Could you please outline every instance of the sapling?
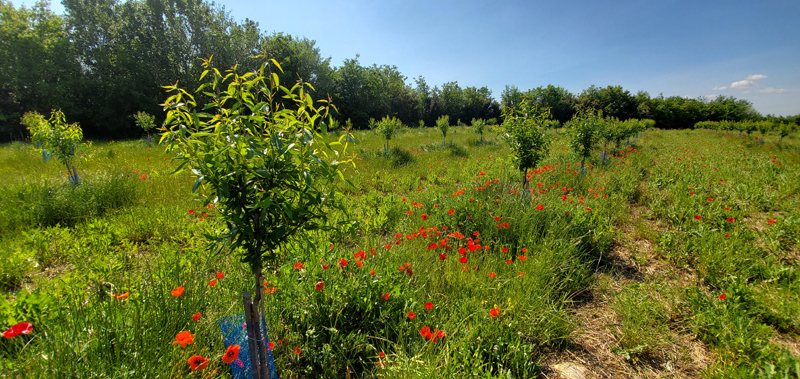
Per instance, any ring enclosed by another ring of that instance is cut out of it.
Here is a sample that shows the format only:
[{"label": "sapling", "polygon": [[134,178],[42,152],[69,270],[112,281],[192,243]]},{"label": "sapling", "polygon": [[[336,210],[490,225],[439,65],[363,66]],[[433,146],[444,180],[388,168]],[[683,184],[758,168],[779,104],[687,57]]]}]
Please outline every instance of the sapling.
[{"label": "sapling", "polygon": [[146,112],[140,111],[133,115],[134,118],[137,125],[144,130],[147,134],[147,143],[150,144],[151,140],[150,130],[155,129],[155,116],[150,115]]},{"label": "sapling", "polygon": [[60,111],[53,110],[49,120],[45,119],[42,115],[34,111],[25,113],[21,119],[21,123],[26,126],[31,136],[31,140],[37,147],[40,153],[49,152],[65,165],[67,169],[67,173],[69,182],[75,185],[80,184],[80,180],[74,162],[77,150],[80,145],[83,138],[82,130],[78,123],[68,124],[66,123],[64,114]]},{"label": "sapling", "polygon": [[264,62],[257,71],[239,75],[235,67],[222,74],[210,65],[210,59],[203,61],[204,71],[199,79],[207,78],[196,91],[207,97],[201,110],[193,95],[175,85],[165,87],[171,94],[163,105],[167,115],[164,125],[166,130],[161,139],[179,163],[176,173],[190,167],[196,178],[192,191],[205,187],[204,195],[206,204],[213,203],[226,228],[220,235],[210,238],[213,246],[220,250],[226,246],[232,251],[242,251],[242,262],[248,264],[255,280],[255,297],[246,291],[243,295],[254,378],[267,378],[267,347],[261,332],[259,310],[264,290],[264,268],[267,263],[278,261],[281,247],[304,232],[315,230],[337,230],[347,221],[328,220],[328,209],[336,208],[346,212],[334,187],[342,175],[340,167],[353,161],[342,158],[347,146],[343,135],[335,142],[326,142],[321,135],[327,133],[323,121],[328,112],[328,102],[317,105],[306,91],[305,84],[298,83],[289,89],[280,85],[278,76],[272,69],[282,70],[277,62],[260,55]]},{"label": "sapling", "polygon": [[486,124],[484,120],[482,119],[477,119],[473,118],[471,123],[476,133],[480,134],[480,141],[483,142],[483,136],[485,129]]},{"label": "sapling", "polygon": [[443,136],[443,141],[442,145],[444,146],[445,145],[447,133],[449,129],[449,115],[443,115],[437,119],[437,126],[440,130]]},{"label": "sapling", "polygon": [[513,152],[514,163],[522,174],[522,187],[527,189],[529,181],[528,170],[535,168],[538,164],[548,153],[550,142],[545,136],[543,130],[544,123],[550,116],[549,110],[540,111],[536,106],[531,106],[525,95],[519,104],[507,106],[503,109],[503,125],[505,132],[505,137]]},{"label": "sapling", "polygon": [[581,162],[580,166],[581,172],[585,172],[585,164],[586,158],[590,156],[599,138],[598,132],[602,124],[602,116],[597,114],[592,110],[582,111],[577,114],[569,121],[565,125],[571,132],[571,136],[570,145],[575,152],[581,157]]}]

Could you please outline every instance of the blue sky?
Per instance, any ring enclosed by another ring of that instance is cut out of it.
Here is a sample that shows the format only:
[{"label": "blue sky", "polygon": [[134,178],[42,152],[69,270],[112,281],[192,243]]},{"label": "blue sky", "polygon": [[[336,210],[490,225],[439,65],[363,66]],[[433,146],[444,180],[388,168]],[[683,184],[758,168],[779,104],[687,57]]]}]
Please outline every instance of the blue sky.
[{"label": "blue sky", "polygon": [[[462,86],[487,86],[498,100],[505,85],[515,85],[523,90],[550,84],[561,86],[576,94],[591,86],[620,85],[632,93],[644,90],[652,95],[697,97],[723,95],[750,100],[761,114],[800,115],[800,1],[627,1],[418,1],[414,0],[332,1],[308,0],[296,1],[219,0],[216,4],[222,5],[238,20],[249,18],[258,22],[262,31],[286,33],[315,40],[323,56],[330,57],[335,67],[359,53],[361,65],[382,64],[396,65],[412,85],[415,77],[422,75],[431,86],[455,80]],[[56,13],[64,12],[61,3],[51,6]]]}]

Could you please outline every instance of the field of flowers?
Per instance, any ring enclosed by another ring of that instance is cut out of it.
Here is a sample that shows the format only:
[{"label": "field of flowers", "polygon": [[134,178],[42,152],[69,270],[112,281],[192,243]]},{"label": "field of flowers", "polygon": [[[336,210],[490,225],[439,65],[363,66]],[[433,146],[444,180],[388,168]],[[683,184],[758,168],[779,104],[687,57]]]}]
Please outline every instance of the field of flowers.
[{"label": "field of flowers", "polygon": [[[386,151],[377,132],[355,132],[350,147],[355,163],[339,188],[347,207],[332,218],[351,221],[345,230],[309,233],[289,242],[265,270],[265,307],[272,352],[281,378],[336,377],[394,377],[401,378],[558,376],[555,364],[588,354],[587,373],[602,377],[800,377],[800,255],[800,142],[796,135],[752,135],[710,130],[674,131],[648,130],[612,152],[605,163],[597,150],[582,171],[569,143],[569,129],[549,129],[550,152],[536,169],[526,172],[530,188],[522,188],[523,174],[514,168],[507,144],[491,129],[481,138],[469,127],[451,127],[445,145],[437,128],[401,128]],[[0,152],[0,258],[0,352],[0,377],[138,377],[231,377],[231,365],[241,365],[237,348],[225,347],[218,321],[242,312],[242,291],[252,291],[252,276],[239,251],[211,252],[206,241],[226,228],[215,219],[215,209],[190,193],[194,179],[190,172],[175,174],[171,156],[143,141],[96,143],[86,148],[77,168],[84,183],[73,188],[58,162],[44,162],[28,144],[16,143],[0,147]],[[593,352],[585,346],[586,336],[596,332],[581,316],[589,305],[601,314],[591,326],[605,332],[608,352]],[[613,369],[602,366],[600,354],[612,354]]]}]

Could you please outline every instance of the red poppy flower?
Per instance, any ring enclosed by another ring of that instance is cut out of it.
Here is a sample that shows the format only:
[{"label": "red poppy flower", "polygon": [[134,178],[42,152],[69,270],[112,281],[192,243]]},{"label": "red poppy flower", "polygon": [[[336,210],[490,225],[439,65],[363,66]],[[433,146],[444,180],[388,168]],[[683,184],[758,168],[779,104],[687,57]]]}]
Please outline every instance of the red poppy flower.
[{"label": "red poppy flower", "polygon": [[544,207],[542,204],[540,204],[536,206],[536,209],[541,211],[542,209],[543,211]]},{"label": "red poppy flower", "polygon": [[528,258],[524,255],[519,255],[517,258],[520,260],[524,261]]},{"label": "red poppy flower", "polygon": [[455,210],[453,209],[451,209],[447,211],[448,215],[451,215],[455,213]]},{"label": "red poppy flower", "polygon": [[497,316],[499,314],[500,310],[499,308],[491,308],[489,312],[491,317],[493,318]]},{"label": "red poppy flower", "polygon": [[273,350],[275,345],[275,343],[273,342],[269,342],[268,347],[267,349],[269,350]]},{"label": "red poppy flower", "polygon": [[504,248],[501,249],[502,254],[503,253],[507,253],[508,251],[508,249],[504,247]]},{"label": "red poppy flower", "polygon": [[380,358],[384,358],[385,356],[384,352],[380,351],[382,352],[379,352],[379,354]]},{"label": "red poppy flower", "polygon": [[411,268],[407,268],[409,269],[406,269],[406,272],[410,278],[411,276],[412,278],[413,272]]},{"label": "red poppy flower", "polygon": [[699,215],[695,215],[694,218],[698,220],[701,220],[702,218],[703,217]]},{"label": "red poppy flower", "polygon": [[340,259],[338,260],[340,267],[344,268],[348,263],[349,262],[345,259]]},{"label": "red poppy flower", "polygon": [[172,344],[180,344],[182,348],[183,347],[185,347],[187,343],[188,344],[193,343],[193,334],[187,331],[182,331],[176,335],[175,340]]},{"label": "red poppy flower", "polygon": [[527,253],[528,250],[526,248],[522,248],[521,250],[523,253]]},{"label": "red poppy flower", "polygon": [[295,347],[293,350],[293,351],[296,355],[300,355],[301,353],[301,349],[299,347]]},{"label": "red poppy flower", "polygon": [[416,315],[415,314],[413,311],[409,311],[408,313],[407,311],[407,317],[410,319],[414,319]]},{"label": "red poppy flower", "polygon": [[460,263],[464,264],[468,262],[468,260],[466,256],[462,256],[459,260]]},{"label": "red poppy flower", "polygon": [[735,221],[735,219],[733,218],[728,218],[727,221],[729,223],[734,223]]},{"label": "red poppy flower", "polygon": [[407,211],[407,215],[412,215],[413,212],[411,211]]},{"label": "red poppy flower", "polygon": [[172,295],[177,297],[181,296],[184,292],[184,288],[183,286],[179,286],[171,291],[171,293]]},{"label": "red poppy flower", "polygon": [[518,272],[518,276],[520,277],[524,277],[525,275],[526,274],[522,272]]},{"label": "red poppy flower", "polygon": [[357,267],[362,268],[364,264],[363,261],[359,260],[357,260],[356,263]]},{"label": "red poppy flower", "polygon": [[725,295],[724,293],[720,295],[719,298],[721,300],[725,300],[727,298],[726,293]]},{"label": "red poppy flower", "polygon": [[209,362],[208,359],[198,355],[194,355],[188,359],[188,363],[192,372],[201,370],[205,369],[208,365]]},{"label": "red poppy flower", "polygon": [[499,221],[502,219],[500,217],[496,217],[495,216],[494,221]]},{"label": "red poppy flower", "polygon": [[214,279],[212,280],[207,284],[212,287],[216,285],[217,283],[217,279]]},{"label": "red poppy flower", "polygon": [[446,259],[446,255],[447,257],[446,253],[443,253],[439,255],[440,260],[442,260]]},{"label": "red poppy flower", "polygon": [[589,207],[584,208],[588,211],[592,211],[592,209],[593,208]]},{"label": "red poppy flower", "polygon": [[16,324],[5,331],[2,335],[6,338],[12,338],[20,334],[29,334],[32,330],[32,324],[27,322],[21,322]]},{"label": "red poppy flower", "polygon": [[513,262],[511,260],[507,259],[504,261],[508,264],[510,264]]},{"label": "red poppy flower", "polygon": [[230,345],[227,349],[222,358],[223,362],[227,364],[230,364],[237,359],[238,359],[240,347],[239,345]]},{"label": "red poppy flower", "polygon": [[195,214],[195,211],[192,209],[191,208],[188,212],[188,214]]},{"label": "red poppy flower", "polygon": [[385,248],[386,249],[390,249],[392,245],[388,243],[384,246]]},{"label": "red poppy flower", "polygon": [[128,298],[130,294],[129,292],[126,292],[121,294],[117,294],[111,295],[114,297],[119,300],[126,299]]},{"label": "red poppy flower", "polygon": [[373,276],[377,274],[376,273],[375,270],[372,270],[369,272],[371,276],[372,274]]},{"label": "red poppy flower", "polygon": [[315,290],[317,291],[321,291],[322,290],[324,286],[324,282],[322,281],[318,281],[315,286]]},{"label": "red poppy flower", "polygon": [[386,292],[384,296],[383,294],[382,300],[384,300],[384,301],[389,299],[390,295],[388,292],[387,293]]},{"label": "red poppy flower", "polygon": [[420,329],[419,333],[423,336],[427,338],[431,333],[430,329],[428,326],[424,326]]},{"label": "red poppy flower", "polygon": [[222,279],[224,276],[225,275],[224,272],[218,272],[215,274],[218,279]]},{"label": "red poppy flower", "polygon": [[428,220],[428,216],[427,214],[423,214],[419,217],[424,221]]},{"label": "red poppy flower", "polygon": [[503,228],[509,228],[509,224],[506,222],[505,221],[502,225]]},{"label": "red poppy flower", "polygon": [[305,267],[305,265],[304,264],[300,262],[296,262],[293,266],[294,269],[299,270]]},{"label": "red poppy flower", "polygon": [[497,275],[496,274],[495,272],[491,272],[487,275],[491,278],[493,278]]},{"label": "red poppy flower", "polygon": [[197,313],[192,315],[193,322],[194,321],[199,321],[201,317],[201,312],[199,312]]},{"label": "red poppy flower", "polygon": [[424,306],[425,308],[429,310],[433,308],[434,307],[433,303],[429,302],[427,302]]}]

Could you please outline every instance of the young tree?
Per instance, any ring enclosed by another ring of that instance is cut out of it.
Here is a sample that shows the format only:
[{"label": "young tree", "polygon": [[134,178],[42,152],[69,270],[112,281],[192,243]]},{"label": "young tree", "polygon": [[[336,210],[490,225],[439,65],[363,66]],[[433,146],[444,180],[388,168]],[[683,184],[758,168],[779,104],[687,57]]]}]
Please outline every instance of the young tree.
[{"label": "young tree", "polygon": [[443,115],[437,119],[437,126],[440,130],[443,136],[443,146],[444,146],[446,139],[447,134],[449,127],[449,116],[447,115]]},{"label": "young tree", "polygon": [[[344,135],[336,142],[326,143],[319,134],[327,132],[320,120],[327,116],[328,106],[315,104],[302,84],[296,84],[290,89],[281,86],[278,77],[271,69],[280,67],[274,60],[266,61],[265,56],[259,55],[264,62],[257,71],[239,75],[235,66],[223,74],[210,67],[210,59],[202,61],[205,68],[200,78],[207,80],[196,90],[207,97],[207,104],[200,110],[194,96],[174,85],[165,87],[172,94],[163,105],[167,113],[162,141],[168,143],[167,151],[177,154],[175,159],[180,162],[177,172],[189,167],[197,178],[192,190],[205,187],[205,203],[214,203],[228,229],[219,237],[211,239],[216,247],[243,248],[242,261],[248,264],[255,279],[255,295],[250,303],[250,293],[244,293],[250,348],[253,368],[262,379],[266,377],[266,347],[261,334],[259,310],[263,292],[263,269],[266,262],[277,259],[281,247],[291,238],[305,231],[334,229],[340,224],[329,225],[328,210],[332,207],[343,209],[333,185],[342,175],[340,167],[351,160],[340,160],[346,146]],[[292,107],[283,107],[287,99],[294,101]]]},{"label": "young tree", "polygon": [[46,120],[43,116],[36,112],[28,112],[23,115],[21,123],[26,126],[30,133],[32,142],[36,145],[41,154],[46,151],[51,153],[66,166],[70,183],[77,185],[80,181],[74,163],[74,159],[78,148],[83,138],[83,133],[81,128],[78,123],[68,124],[66,123],[64,114],[60,111],[53,110],[50,119]]},{"label": "young tree", "polygon": [[592,110],[581,111],[571,120],[565,126],[572,130],[570,144],[572,148],[577,154],[581,156],[581,171],[585,170],[585,159],[590,156],[595,146],[599,139],[599,130],[602,124],[602,115],[597,114]]},{"label": "young tree", "polygon": [[515,165],[523,174],[522,183],[524,188],[528,187],[529,178],[527,171],[536,167],[541,160],[546,156],[549,148],[550,142],[545,136],[543,129],[544,122],[549,118],[549,110],[542,111],[531,105],[525,95],[519,104],[506,106],[503,110],[503,126],[505,130],[505,136],[514,153],[513,157]]},{"label": "young tree", "polygon": [[143,129],[147,134],[147,140],[148,144],[151,143],[151,139],[150,132],[155,126],[155,116],[150,115],[146,112],[140,111],[133,115],[133,116],[137,125]]},{"label": "young tree", "polygon": [[480,141],[483,142],[483,136],[485,129],[486,124],[484,120],[482,119],[477,119],[473,118],[471,124],[475,130],[476,133],[480,134]]},{"label": "young tree", "polygon": [[388,152],[389,146],[389,142],[393,137],[396,132],[402,124],[399,120],[393,117],[391,118],[386,116],[377,123],[377,127],[378,131],[382,134],[386,141],[384,150]]}]

